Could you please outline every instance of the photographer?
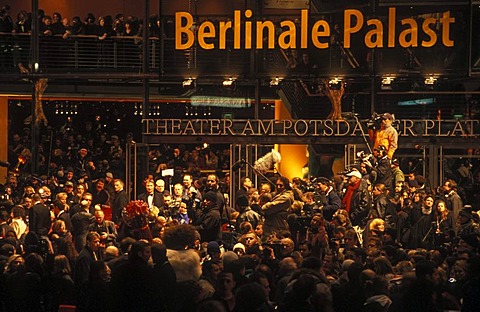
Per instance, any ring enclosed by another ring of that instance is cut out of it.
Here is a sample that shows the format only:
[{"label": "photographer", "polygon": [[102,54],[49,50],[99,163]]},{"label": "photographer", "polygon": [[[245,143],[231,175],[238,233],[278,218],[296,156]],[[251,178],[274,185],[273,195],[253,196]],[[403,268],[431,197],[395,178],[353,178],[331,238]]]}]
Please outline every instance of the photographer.
[{"label": "photographer", "polygon": [[318,184],[318,188],[320,192],[321,197],[320,198],[320,208],[323,213],[323,218],[329,222],[332,221],[333,216],[336,211],[341,208],[341,200],[339,196],[335,190],[334,190],[330,180],[324,177],[319,177],[316,181]]},{"label": "photographer", "polygon": [[[393,158],[394,153],[398,146],[398,131],[391,125],[394,121],[394,116],[389,113],[385,113],[381,115],[374,114],[368,124],[369,129],[368,132],[370,138],[374,144],[374,149],[381,145],[386,146],[387,155],[389,159]],[[379,125],[379,121],[381,122]]]},{"label": "photographer", "polygon": [[392,190],[392,186],[393,174],[391,166],[391,161],[388,157],[386,147],[382,145],[374,148],[374,162],[372,165],[370,162],[366,165],[372,166],[370,173],[370,182],[375,184],[380,183],[384,184],[388,190]]},{"label": "photographer", "polygon": [[357,226],[363,228],[366,224],[368,213],[371,207],[371,201],[370,194],[368,190],[369,184],[367,180],[363,179],[361,174],[358,170],[353,170],[345,175],[348,177],[348,184],[347,189],[344,196],[342,200],[342,209],[345,209],[348,213],[351,219],[352,225]]}]

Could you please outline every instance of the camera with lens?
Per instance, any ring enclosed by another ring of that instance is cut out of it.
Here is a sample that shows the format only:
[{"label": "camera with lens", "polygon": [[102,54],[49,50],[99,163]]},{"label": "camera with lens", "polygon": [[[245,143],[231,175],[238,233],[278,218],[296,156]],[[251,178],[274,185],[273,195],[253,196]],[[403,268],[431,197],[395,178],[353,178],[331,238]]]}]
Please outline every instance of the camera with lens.
[{"label": "camera with lens", "polygon": [[303,215],[301,216],[297,216],[295,220],[295,227],[298,229],[305,229],[309,227],[310,227],[310,225],[312,217],[311,215]]},{"label": "camera with lens", "polygon": [[375,111],[367,122],[367,127],[370,129],[374,130],[378,130],[381,128],[382,122],[382,116],[376,112]]},{"label": "camera with lens", "polygon": [[193,211],[194,211],[200,208],[201,204],[201,200],[200,199],[195,197],[192,202],[192,205],[191,206]]},{"label": "camera with lens", "polygon": [[356,153],[357,158],[359,158],[363,163],[372,161],[374,157],[373,154],[367,153],[363,151],[361,151]]}]

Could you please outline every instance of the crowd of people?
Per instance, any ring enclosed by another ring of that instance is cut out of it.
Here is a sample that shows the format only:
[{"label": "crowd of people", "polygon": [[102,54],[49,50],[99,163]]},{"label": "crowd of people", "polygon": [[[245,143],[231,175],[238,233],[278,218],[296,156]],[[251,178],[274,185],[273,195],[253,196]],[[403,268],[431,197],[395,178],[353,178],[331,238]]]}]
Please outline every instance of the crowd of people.
[{"label": "crowd of people", "polygon": [[[208,146],[188,149],[183,145],[159,148],[149,153],[150,172],[143,181],[143,192],[129,199],[121,167],[111,163],[125,163],[125,142],[132,139],[130,134],[121,139],[116,135],[100,132],[94,122],[84,124],[85,129],[62,128],[52,143],[51,153],[46,152],[42,175],[25,177],[12,162],[0,210],[0,311],[55,311],[75,307],[79,311],[271,311],[409,311],[476,310],[480,296],[479,215],[469,204],[469,198],[454,179],[448,179],[438,188],[431,187],[424,177],[414,172],[403,172],[394,156],[398,138],[390,127],[394,117],[388,113],[381,115],[379,127],[372,127],[373,155],[362,155],[361,162],[336,177],[287,178],[276,174],[255,185],[250,177],[243,176],[232,203],[229,198],[230,178],[220,169],[229,169],[228,150],[219,152]],[[13,160],[28,158],[28,134],[14,133],[9,148]],[[166,181],[160,173],[169,167],[180,173]]]},{"label": "crowd of people", "polygon": [[[111,15],[101,16],[97,18],[92,13],[88,13],[86,17],[82,19],[81,17],[75,16],[71,18],[63,16],[60,12],[54,12],[51,16],[47,14],[41,8],[38,12],[38,17],[40,30],[40,34],[46,36],[53,36],[58,35],[66,37],[70,35],[95,35],[102,39],[113,36],[142,36],[143,21],[134,16],[126,16],[122,13],[116,14],[114,19]],[[0,10],[0,33],[30,33],[32,28],[32,13],[24,10],[19,11],[14,22],[10,14],[10,5],[5,5]],[[159,36],[159,17],[156,15],[150,17],[148,22],[149,34],[153,36]]]}]

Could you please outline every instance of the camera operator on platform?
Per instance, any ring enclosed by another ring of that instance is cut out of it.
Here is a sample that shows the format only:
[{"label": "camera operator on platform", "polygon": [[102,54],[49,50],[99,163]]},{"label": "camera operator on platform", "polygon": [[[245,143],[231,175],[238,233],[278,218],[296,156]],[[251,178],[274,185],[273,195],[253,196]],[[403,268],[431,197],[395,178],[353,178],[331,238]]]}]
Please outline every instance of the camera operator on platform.
[{"label": "camera operator on platform", "polygon": [[381,124],[377,126],[376,121],[378,117],[373,117],[368,125],[369,129],[368,131],[370,139],[374,142],[374,149],[381,145],[385,146],[387,153],[386,153],[389,159],[392,159],[394,153],[398,146],[398,133],[396,129],[392,126],[394,120],[394,116],[389,113],[385,113],[380,116],[381,120]]}]

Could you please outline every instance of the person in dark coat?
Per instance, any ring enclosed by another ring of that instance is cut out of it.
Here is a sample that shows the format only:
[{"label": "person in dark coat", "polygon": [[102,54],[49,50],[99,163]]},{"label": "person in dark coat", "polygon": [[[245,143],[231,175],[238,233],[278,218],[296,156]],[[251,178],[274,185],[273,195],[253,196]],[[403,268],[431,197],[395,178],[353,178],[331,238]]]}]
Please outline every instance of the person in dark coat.
[{"label": "person in dark coat", "polygon": [[7,211],[3,210],[1,210],[0,213],[0,239],[3,239],[7,237],[7,233],[10,232],[15,232],[13,228],[9,225],[7,223],[10,217]]},{"label": "person in dark coat", "polygon": [[152,257],[154,265],[153,270],[153,274],[157,283],[158,290],[157,295],[157,306],[159,306],[161,311],[172,311],[174,307],[175,303],[176,293],[176,282],[177,280],[175,271],[172,266],[168,260],[166,247],[162,244],[156,243],[152,243]]},{"label": "person in dark coat", "polygon": [[164,211],[164,199],[163,194],[159,193],[160,192],[155,192],[155,185],[153,180],[147,180],[145,183],[145,192],[137,196],[137,200],[141,200],[147,203],[151,212],[155,215],[155,217],[159,215],[163,215]]},{"label": "person in dark coat", "polygon": [[29,231],[35,233],[39,238],[47,235],[50,229],[51,223],[51,219],[50,212],[49,208],[45,205],[43,200],[39,194],[35,194],[32,199],[33,199],[34,204],[29,211]]},{"label": "person in dark coat", "polygon": [[201,206],[201,211],[194,221],[194,228],[200,232],[202,242],[217,241],[221,239],[221,218],[220,211],[218,210],[216,201],[217,197],[216,192],[210,191],[204,194],[204,200]]},{"label": "person in dark coat", "polygon": [[145,241],[141,240],[134,243],[131,248],[128,261],[120,265],[117,269],[112,272],[111,287],[111,299],[113,311],[156,311],[157,307],[155,305],[156,302],[155,297],[157,293],[156,283],[153,272],[148,263],[151,256],[151,245]]},{"label": "person in dark coat", "polygon": [[332,221],[333,216],[337,210],[341,208],[341,200],[338,194],[334,189],[331,182],[328,178],[324,177],[320,177],[316,180],[321,194],[321,204],[322,202],[321,208],[323,215],[324,219],[328,221],[328,222]]},{"label": "person in dark coat", "polygon": [[362,179],[362,175],[358,170],[353,170],[346,175],[349,179],[347,189],[344,196],[342,200],[342,208],[346,210],[349,214],[352,225],[356,226],[365,227],[367,219],[371,206],[371,201],[370,194],[368,190],[368,180]]},{"label": "person in dark coat", "polygon": [[78,256],[75,266],[74,275],[74,280],[76,287],[81,286],[88,281],[89,277],[90,268],[91,264],[97,261],[102,260],[99,252],[100,242],[100,235],[95,232],[89,232],[86,238],[86,244],[85,246]]},{"label": "person in dark coat", "polygon": [[77,212],[72,218],[73,231],[72,233],[74,237],[75,248],[79,253],[85,246],[86,242],[86,238],[91,226],[95,223],[95,217],[90,213],[88,208],[90,204],[85,200],[81,200],[80,207],[81,211]]},{"label": "person in dark coat", "polygon": [[61,220],[64,221],[66,229],[70,232],[74,231],[73,230],[73,226],[71,220],[70,215],[65,211],[66,205],[59,201],[60,200],[55,200],[53,203],[53,207],[55,216],[57,220]]},{"label": "person in dark coat", "polygon": [[431,247],[430,244],[433,240],[435,233],[434,225],[436,220],[435,213],[433,208],[434,200],[432,196],[427,196],[421,209],[422,215],[418,221],[414,225],[413,223],[412,232],[410,236],[411,243],[411,247],[414,248],[422,247],[425,248]]},{"label": "person in dark coat", "polygon": [[126,191],[124,189],[124,183],[123,181],[119,179],[115,179],[114,182],[115,195],[112,202],[112,220],[115,224],[119,225],[121,223],[122,219],[121,214],[124,207],[126,207],[129,201]]},{"label": "person in dark coat", "polygon": [[103,179],[99,179],[95,185],[95,190],[92,190],[93,199],[92,204],[93,206],[98,205],[109,205],[110,203],[110,198],[109,194],[105,189],[105,180]]},{"label": "person in dark coat", "polygon": [[118,233],[114,223],[111,221],[105,219],[105,213],[101,210],[97,210],[95,213],[95,218],[96,222],[92,225],[91,224],[90,230],[96,232],[100,235],[101,239],[102,246],[106,247],[111,246],[116,246],[117,244]]},{"label": "person in dark coat", "polygon": [[372,210],[370,214],[375,218],[379,218],[385,220],[385,227],[392,228],[396,229],[396,225],[398,217],[397,213],[392,203],[388,200],[387,196],[388,190],[384,184],[379,183],[374,186],[373,191],[374,200]]}]

